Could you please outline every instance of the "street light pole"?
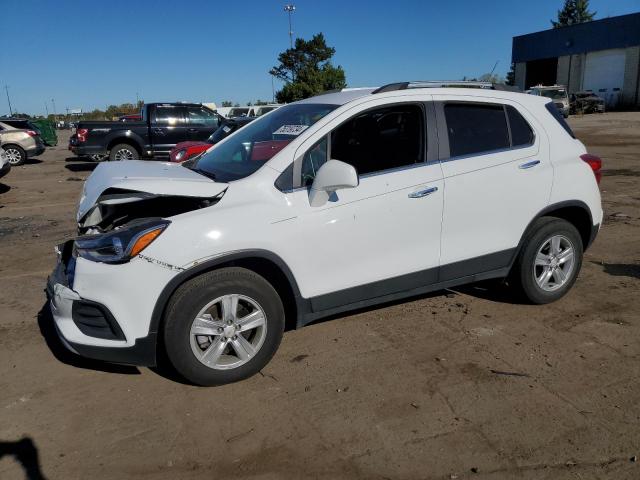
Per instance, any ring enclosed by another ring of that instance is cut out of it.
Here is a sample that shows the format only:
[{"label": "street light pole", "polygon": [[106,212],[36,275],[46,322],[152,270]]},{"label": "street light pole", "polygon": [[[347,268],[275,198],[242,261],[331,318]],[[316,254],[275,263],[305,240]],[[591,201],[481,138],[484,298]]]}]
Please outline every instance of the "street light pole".
[{"label": "street light pole", "polygon": [[48,120],[48,115],[49,117],[47,104],[46,100],[44,104],[46,113],[46,117]]},{"label": "street light pole", "polygon": [[295,5],[291,4],[286,4],[284,7],[284,11],[288,12],[289,28],[290,44],[290,48],[293,49],[293,36],[292,23],[292,19],[291,15],[296,9]]},{"label": "street light pole", "polygon": [[54,120],[58,121],[57,120],[56,108],[54,99],[52,98],[51,100],[53,108],[53,110]]},{"label": "street light pole", "polygon": [[6,85],[4,86],[6,93],[7,99],[10,112],[10,116],[13,116],[12,108],[9,95],[8,92],[9,87]]}]

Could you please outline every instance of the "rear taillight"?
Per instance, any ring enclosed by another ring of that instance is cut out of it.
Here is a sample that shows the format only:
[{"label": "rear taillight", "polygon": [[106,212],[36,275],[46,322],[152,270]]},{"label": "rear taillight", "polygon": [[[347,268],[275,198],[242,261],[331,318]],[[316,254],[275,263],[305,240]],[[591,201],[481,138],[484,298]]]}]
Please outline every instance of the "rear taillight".
[{"label": "rear taillight", "polygon": [[579,157],[588,164],[591,168],[595,176],[597,182],[599,185],[602,175],[601,170],[602,166],[602,162],[601,158],[595,155],[589,154],[584,154]]},{"label": "rear taillight", "polygon": [[26,132],[29,136],[34,137],[35,137],[39,134],[35,131],[31,130],[27,130]]},{"label": "rear taillight", "polygon": [[77,129],[76,133],[77,135],[77,141],[80,142],[85,142],[87,139],[88,134],[89,130],[85,128],[81,128],[83,129]]}]

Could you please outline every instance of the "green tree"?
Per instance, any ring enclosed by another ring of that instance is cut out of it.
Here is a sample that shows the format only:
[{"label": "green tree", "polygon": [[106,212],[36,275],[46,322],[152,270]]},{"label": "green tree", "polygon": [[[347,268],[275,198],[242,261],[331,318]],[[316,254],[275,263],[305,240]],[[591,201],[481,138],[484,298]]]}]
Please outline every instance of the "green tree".
[{"label": "green tree", "polygon": [[279,65],[272,68],[269,73],[285,82],[284,88],[276,93],[277,100],[281,103],[292,102],[313,96],[328,90],[340,89],[346,87],[346,80],[345,73],[341,66],[332,66],[331,59],[335,52],[335,48],[327,46],[323,33],[318,33],[308,41],[301,38],[296,39],[295,46],[281,53],[278,58]]},{"label": "green tree", "polygon": [[233,106],[233,102],[228,100],[225,100],[221,102],[221,107],[231,107]]},{"label": "green tree", "polygon": [[597,12],[589,12],[589,0],[565,0],[563,8],[558,11],[557,21],[551,20],[554,29],[566,26],[588,22],[593,20]]}]

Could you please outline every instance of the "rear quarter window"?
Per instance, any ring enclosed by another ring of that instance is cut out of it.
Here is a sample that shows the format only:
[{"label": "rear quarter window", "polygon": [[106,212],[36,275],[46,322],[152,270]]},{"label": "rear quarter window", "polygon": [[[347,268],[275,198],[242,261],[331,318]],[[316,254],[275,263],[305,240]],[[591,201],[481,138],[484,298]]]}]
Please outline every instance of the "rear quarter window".
[{"label": "rear quarter window", "polygon": [[553,102],[549,102],[544,105],[549,112],[570,136],[575,139],[575,135],[571,128],[562,115]]},{"label": "rear quarter window", "polygon": [[506,105],[506,109],[509,122],[512,140],[512,147],[531,145],[534,140],[534,134],[532,129],[528,123],[517,110],[517,109],[510,105]]}]

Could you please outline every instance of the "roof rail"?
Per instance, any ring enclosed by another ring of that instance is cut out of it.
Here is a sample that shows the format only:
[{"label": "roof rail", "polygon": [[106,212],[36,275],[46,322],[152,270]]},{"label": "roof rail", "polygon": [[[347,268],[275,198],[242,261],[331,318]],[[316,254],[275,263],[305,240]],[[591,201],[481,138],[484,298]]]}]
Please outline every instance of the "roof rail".
[{"label": "roof rail", "polygon": [[426,88],[476,88],[510,91],[520,91],[519,87],[514,87],[503,84],[479,81],[465,81],[455,80],[453,81],[418,81],[393,83],[382,86],[372,92],[372,94],[409,89]]}]

